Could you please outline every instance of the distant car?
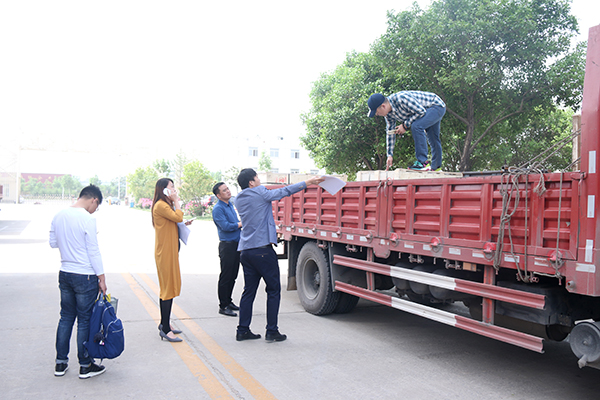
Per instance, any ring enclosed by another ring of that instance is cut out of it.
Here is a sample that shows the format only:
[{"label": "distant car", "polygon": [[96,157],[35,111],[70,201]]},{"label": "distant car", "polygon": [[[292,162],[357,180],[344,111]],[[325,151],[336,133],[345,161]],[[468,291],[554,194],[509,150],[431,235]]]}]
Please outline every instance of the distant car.
[{"label": "distant car", "polygon": [[206,207],[212,206],[212,205],[216,204],[218,200],[216,196],[214,195],[207,195],[202,198],[201,203],[203,205]]},{"label": "distant car", "polygon": [[120,205],[120,199],[117,197],[109,197],[108,199],[110,204],[113,205]]}]

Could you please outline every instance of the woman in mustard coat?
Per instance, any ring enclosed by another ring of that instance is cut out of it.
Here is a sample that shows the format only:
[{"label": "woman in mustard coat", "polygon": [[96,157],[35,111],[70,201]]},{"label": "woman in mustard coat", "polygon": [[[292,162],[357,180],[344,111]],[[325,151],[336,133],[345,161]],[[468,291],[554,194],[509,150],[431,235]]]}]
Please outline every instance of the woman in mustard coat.
[{"label": "woman in mustard coat", "polygon": [[181,279],[178,255],[179,245],[178,223],[183,221],[183,213],[179,204],[180,199],[174,187],[173,181],[167,177],[157,180],[152,208],[152,223],[155,230],[155,257],[160,290],[159,298],[160,302],[161,320],[159,327],[159,332],[161,339],[166,339],[171,342],[181,342],[182,340],[174,335],[180,331],[171,329],[170,320],[173,298],[180,295],[181,285]]}]

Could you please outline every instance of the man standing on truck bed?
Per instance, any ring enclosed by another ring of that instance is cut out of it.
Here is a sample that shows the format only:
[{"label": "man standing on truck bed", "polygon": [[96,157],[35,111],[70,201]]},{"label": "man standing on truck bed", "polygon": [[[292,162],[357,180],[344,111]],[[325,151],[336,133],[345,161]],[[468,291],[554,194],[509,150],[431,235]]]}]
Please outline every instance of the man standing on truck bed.
[{"label": "man standing on truck bed", "polygon": [[[414,142],[417,161],[407,168],[414,170],[427,171],[441,171],[442,157],[442,149],[440,137],[440,129],[441,121],[446,111],[446,105],[439,96],[433,93],[420,91],[402,91],[386,97],[378,93],[371,95],[368,101],[369,117],[383,116],[386,120],[387,139],[386,143],[387,153],[387,171],[392,165],[394,148],[397,134],[402,135],[411,128]],[[432,156],[431,166],[428,161],[428,141],[431,148]],[[401,122],[399,126],[395,126],[397,122]]]},{"label": "man standing on truck bed", "polygon": [[241,171],[237,179],[242,191],[237,195],[236,206],[243,226],[238,249],[241,253],[241,259],[244,275],[245,284],[239,308],[239,323],[236,334],[236,340],[241,341],[251,339],[258,339],[262,336],[250,332],[253,304],[261,278],[265,281],[267,296],[267,322],[265,339],[270,342],[286,340],[287,336],[280,333],[277,326],[281,287],[278,260],[272,245],[277,243],[277,237],[271,202],[301,191],[311,185],[323,182],[324,178],[314,177],[303,182],[277,189],[269,190],[262,186],[256,172],[251,167]]}]

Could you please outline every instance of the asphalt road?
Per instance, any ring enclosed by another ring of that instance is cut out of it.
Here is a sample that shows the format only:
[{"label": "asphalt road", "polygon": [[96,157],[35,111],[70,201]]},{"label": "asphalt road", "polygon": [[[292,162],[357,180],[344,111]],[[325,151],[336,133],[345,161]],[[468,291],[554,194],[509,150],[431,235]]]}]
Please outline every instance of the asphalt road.
[{"label": "asphalt road", "polygon": [[[183,343],[168,343],[158,339],[157,283],[153,254],[154,235],[149,213],[120,206],[103,205],[96,215],[109,292],[119,298],[118,314],[125,326],[126,350],[119,358],[102,362],[107,368],[106,374],[86,380],[77,379],[77,362],[73,340],[69,370],[63,378],[53,376],[55,333],[59,310],[57,280],[59,253],[46,244],[51,217],[63,206],[0,204],[0,318],[4,322],[0,330],[1,399],[131,398],[140,399],[371,399],[392,398],[415,399],[598,399],[600,386],[600,371],[589,368],[579,369],[568,343],[547,343],[542,355],[363,300],[350,314],[317,317],[304,312],[295,292],[283,291],[279,325],[289,340],[279,343],[267,343],[263,340],[235,342],[237,319],[219,315],[216,291],[218,265],[216,229],[211,221],[194,221],[189,243],[180,252],[183,286],[181,296],[175,299],[172,324],[183,330]],[[265,291],[260,289],[255,303],[252,330],[264,335],[265,313]],[[233,296],[237,303],[243,288],[241,273]],[[281,260],[282,282],[285,288],[287,263]]]}]

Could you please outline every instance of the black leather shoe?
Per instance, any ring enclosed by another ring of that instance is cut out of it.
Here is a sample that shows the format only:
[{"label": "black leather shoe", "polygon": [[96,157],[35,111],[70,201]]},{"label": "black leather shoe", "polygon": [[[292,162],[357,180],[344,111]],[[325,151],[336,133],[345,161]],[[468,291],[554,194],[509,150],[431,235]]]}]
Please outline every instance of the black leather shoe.
[{"label": "black leather shoe", "polygon": [[229,308],[232,310],[237,311],[239,310],[239,307],[232,302],[231,302],[228,307]]},{"label": "black leather shoe", "polygon": [[265,338],[266,341],[269,342],[278,342],[286,340],[287,336],[284,334],[282,334],[277,331],[278,332],[272,333],[266,333]]},{"label": "black leather shoe", "polygon": [[219,313],[223,315],[234,317],[238,316],[237,315],[230,307],[227,307],[223,308],[219,308]]},{"label": "black leather shoe", "polygon": [[241,333],[242,332],[237,332],[236,335],[236,340],[239,341],[249,340],[256,339],[260,339],[261,337],[261,335],[259,334],[255,334],[250,331],[248,331]]}]

